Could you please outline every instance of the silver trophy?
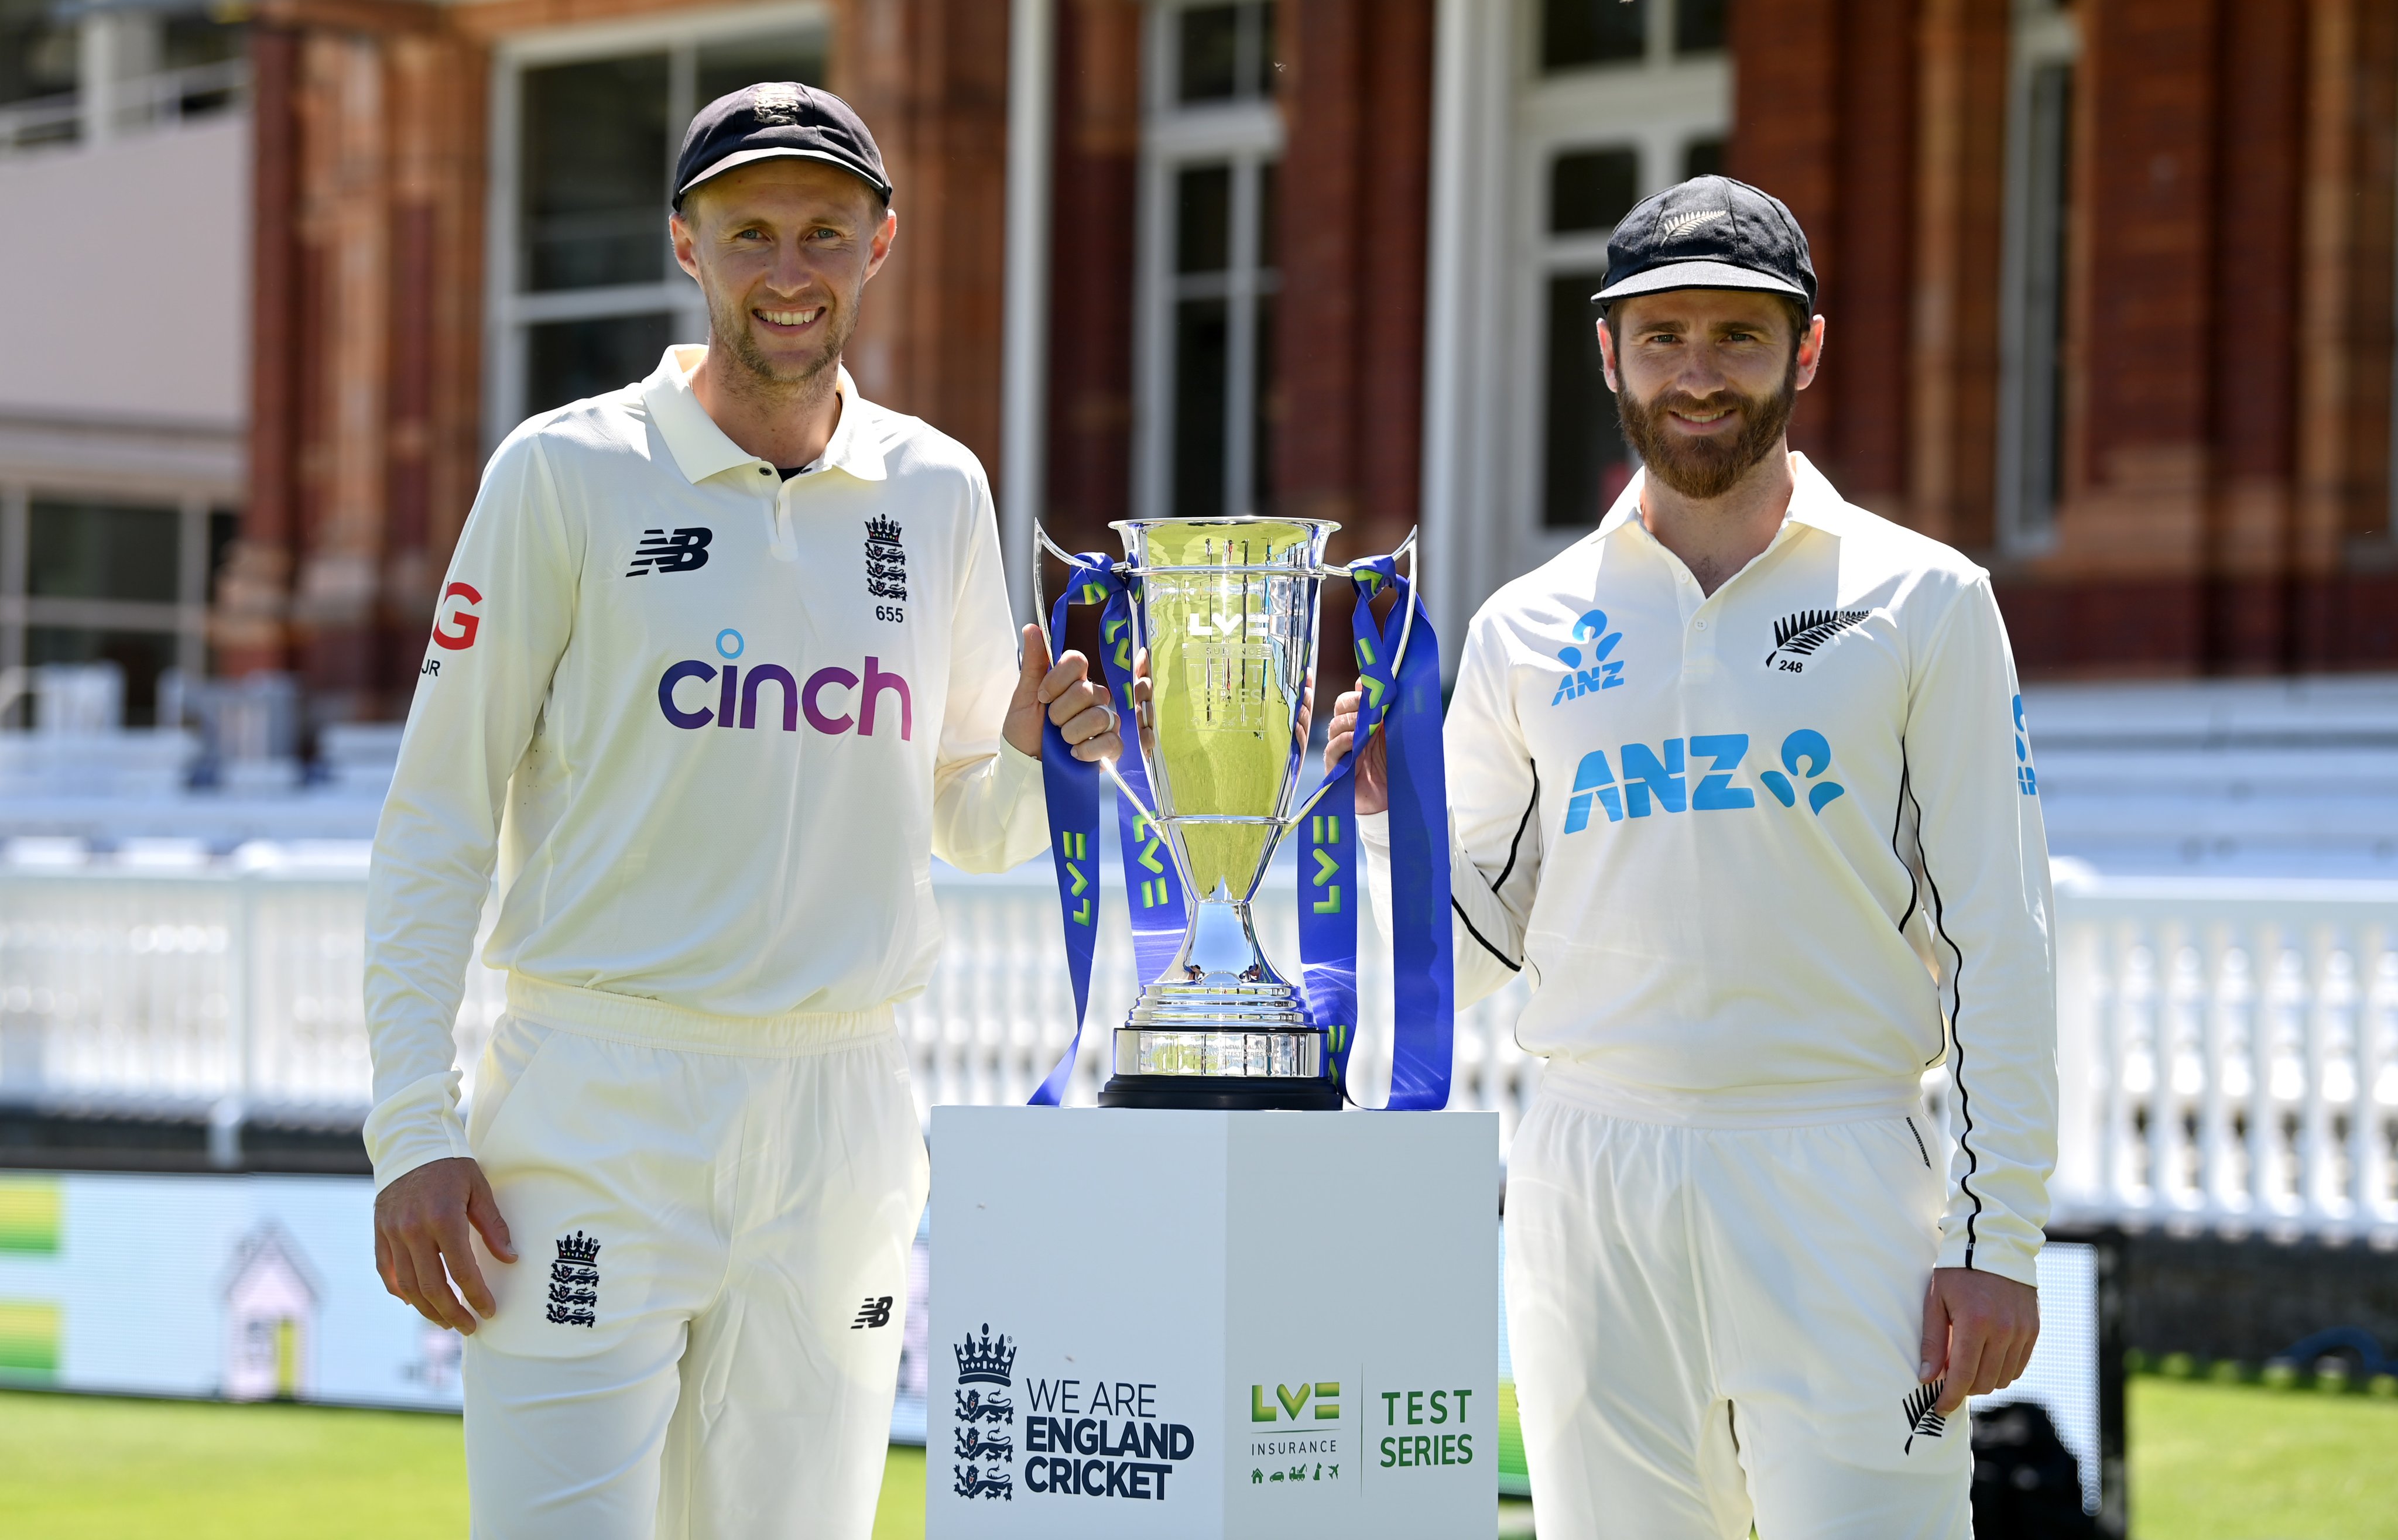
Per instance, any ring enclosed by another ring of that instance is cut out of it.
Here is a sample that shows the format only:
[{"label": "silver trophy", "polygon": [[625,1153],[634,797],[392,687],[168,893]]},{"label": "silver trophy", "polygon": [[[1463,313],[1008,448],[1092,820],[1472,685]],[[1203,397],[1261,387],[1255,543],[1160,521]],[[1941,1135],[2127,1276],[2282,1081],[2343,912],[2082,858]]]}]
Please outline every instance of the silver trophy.
[{"label": "silver trophy", "polygon": [[[1293,807],[1309,742],[1322,582],[1349,572],[1324,565],[1325,545],[1339,525],[1324,520],[1239,517],[1117,521],[1129,560],[1116,571],[1133,581],[1134,649],[1151,689],[1137,737],[1156,807],[1142,809],[1163,831],[1189,902],[1186,930],[1178,952],[1114,1034],[1114,1073],[1098,1098],[1105,1106],[1337,1109],[1341,1102],[1324,1025],[1312,1020],[1302,991],[1273,966],[1257,939],[1250,906],[1282,837],[1305,812]],[[1073,559],[1041,534],[1038,541],[1062,560]],[[1119,776],[1118,795],[1136,797]]]}]

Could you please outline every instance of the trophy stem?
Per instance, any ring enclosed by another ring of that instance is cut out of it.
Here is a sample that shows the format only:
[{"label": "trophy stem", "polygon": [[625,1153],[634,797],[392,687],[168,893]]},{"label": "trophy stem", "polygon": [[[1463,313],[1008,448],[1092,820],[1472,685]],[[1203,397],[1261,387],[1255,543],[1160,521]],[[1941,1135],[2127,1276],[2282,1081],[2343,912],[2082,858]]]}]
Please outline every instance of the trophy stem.
[{"label": "trophy stem", "polygon": [[1099,1095],[1101,1106],[1338,1111],[1341,1098],[1326,1063],[1324,1033],[1313,1023],[1300,991],[1277,974],[1257,941],[1249,902],[1232,899],[1221,887],[1194,904],[1184,945],[1156,982],[1148,986],[1115,1039],[1116,1073]]}]

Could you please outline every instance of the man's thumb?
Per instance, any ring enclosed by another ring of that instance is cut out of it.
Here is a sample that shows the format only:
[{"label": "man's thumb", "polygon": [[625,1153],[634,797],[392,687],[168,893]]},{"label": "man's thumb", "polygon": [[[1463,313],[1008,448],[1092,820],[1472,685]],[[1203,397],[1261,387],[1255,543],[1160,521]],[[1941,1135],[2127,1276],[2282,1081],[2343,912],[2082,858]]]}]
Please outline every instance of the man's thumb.
[{"label": "man's thumb", "polygon": [[1948,1332],[1948,1319],[1945,1303],[1935,1288],[1927,1289],[1924,1305],[1919,1367],[1919,1382],[1928,1383],[1939,1376],[1945,1367]]},{"label": "man's thumb", "polygon": [[1036,685],[1049,672],[1050,663],[1046,642],[1038,624],[1027,623],[1022,628],[1020,678],[1026,685]]}]

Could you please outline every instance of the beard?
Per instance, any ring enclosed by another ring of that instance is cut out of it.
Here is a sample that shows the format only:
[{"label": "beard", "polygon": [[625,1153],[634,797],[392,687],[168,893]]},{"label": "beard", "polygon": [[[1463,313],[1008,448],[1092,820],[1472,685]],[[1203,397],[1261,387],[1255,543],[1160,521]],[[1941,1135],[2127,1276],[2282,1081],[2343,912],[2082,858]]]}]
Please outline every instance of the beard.
[{"label": "beard", "polygon": [[[1726,495],[1783,440],[1795,404],[1797,358],[1795,350],[1780,388],[1767,396],[1751,396],[1726,388],[1703,398],[1670,389],[1645,402],[1625,394],[1618,398],[1619,412],[1624,437],[1648,472],[1679,495],[1697,501],[1711,501]],[[1741,413],[1742,429],[1729,439],[1687,437],[1669,431],[1664,421],[1670,411],[1704,412],[1733,408]]]},{"label": "beard", "polygon": [[753,389],[769,395],[804,396],[830,382],[856,323],[855,295],[844,303],[827,302],[825,341],[817,351],[802,358],[779,362],[770,357],[759,342],[747,304],[708,297],[712,348],[720,345],[726,360],[737,366]]}]

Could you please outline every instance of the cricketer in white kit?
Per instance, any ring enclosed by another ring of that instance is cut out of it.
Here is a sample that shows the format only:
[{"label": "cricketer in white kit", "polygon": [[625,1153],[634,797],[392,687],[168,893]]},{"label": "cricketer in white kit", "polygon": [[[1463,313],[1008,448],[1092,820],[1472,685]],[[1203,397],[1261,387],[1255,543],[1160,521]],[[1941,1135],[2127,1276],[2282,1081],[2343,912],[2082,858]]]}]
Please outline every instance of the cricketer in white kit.
[{"label": "cricketer in white kit", "polygon": [[[864,401],[839,362],[863,292],[896,234],[879,152],[846,104],[805,87],[767,84],[724,97],[695,118],[677,173],[672,240],[708,301],[709,345],[671,349],[647,381],[531,419],[497,450],[457,546],[373,850],[366,987],[376,1101],[365,1132],[378,1180],[376,1260],[391,1292],[462,1332],[472,1533],[483,1537],[866,1537],[880,1486],[906,1310],[906,1260],[926,1194],[927,1162],[892,1004],[923,987],[940,944],[928,862],[991,871],[1031,857],[1047,842],[1037,757],[1044,710],[1084,758],[1118,753],[1113,714],[1075,653],[1050,666],[1036,628],[1017,663],[988,482],[971,452],[923,423]],[[452,1025],[496,859],[500,908],[484,957],[507,971],[507,997],[462,1126]]]},{"label": "cricketer in white kit", "polygon": [[[1779,202],[1727,178],[1701,178],[1651,197],[1626,216],[1611,241],[1600,341],[1628,440],[1645,464],[1588,537],[1495,594],[1472,621],[1445,727],[1462,1005],[1525,975],[1534,985],[1516,1037],[1548,1065],[1511,1151],[1505,1210],[1508,1321],[1535,1504],[1543,1536],[1798,1540],[1950,1540],[1970,1534],[1970,1447],[1956,1409],[2019,1374],[2037,1337],[2036,1271],[2055,1144],[2054,1005],[2046,847],[2010,650],[1987,573],[1943,545],[1849,503],[1785,441],[1790,405],[1823,356],[1804,235]],[[1944,1172],[1920,1096],[1922,1072],[1946,1062],[1955,1147]],[[1360,813],[1381,799],[1377,743],[1361,767]],[[1344,697],[1332,728],[1335,761],[1354,736],[1354,702]],[[1371,864],[1381,820],[1360,820]]]}]

